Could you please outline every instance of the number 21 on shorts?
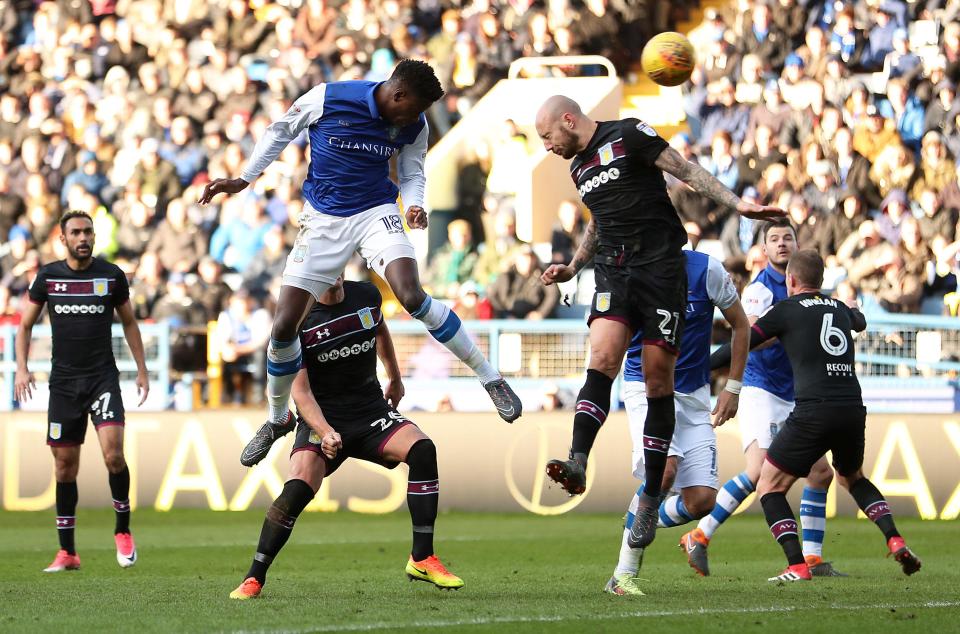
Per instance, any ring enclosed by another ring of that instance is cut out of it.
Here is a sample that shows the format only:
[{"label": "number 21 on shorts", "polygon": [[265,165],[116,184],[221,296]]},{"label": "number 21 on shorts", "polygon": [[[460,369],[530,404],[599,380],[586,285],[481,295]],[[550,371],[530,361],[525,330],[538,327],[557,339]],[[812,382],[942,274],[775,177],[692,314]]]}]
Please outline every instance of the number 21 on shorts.
[{"label": "number 21 on shorts", "polygon": [[662,317],[658,328],[665,342],[671,345],[675,345],[676,339],[676,332],[679,321],[679,313],[670,311],[663,309],[657,309],[657,314]]}]

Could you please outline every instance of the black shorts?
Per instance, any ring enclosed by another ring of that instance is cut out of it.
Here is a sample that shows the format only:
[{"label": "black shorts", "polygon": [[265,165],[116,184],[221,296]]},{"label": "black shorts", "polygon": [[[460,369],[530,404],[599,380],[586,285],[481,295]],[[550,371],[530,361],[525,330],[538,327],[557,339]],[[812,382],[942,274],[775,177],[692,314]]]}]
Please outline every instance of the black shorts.
[{"label": "black shorts", "polygon": [[847,405],[839,404],[826,406],[797,406],[789,416],[767,451],[767,460],[782,471],[798,477],[807,477],[813,464],[828,452],[832,452],[833,466],[840,475],[851,475],[862,467],[864,456],[866,410],[862,405]]},{"label": "black shorts", "polygon": [[598,318],[613,319],[625,323],[633,332],[643,330],[643,345],[658,345],[675,353],[679,352],[684,325],[687,300],[687,278],[685,258],[663,260],[641,265],[620,265],[603,263],[603,258],[599,251],[595,270],[596,290],[591,308],[589,323]]},{"label": "black shorts", "polygon": [[313,451],[322,457],[327,463],[326,476],[330,475],[348,458],[354,458],[382,465],[391,469],[399,463],[386,461],[383,457],[383,450],[388,441],[401,429],[413,423],[391,407],[384,401],[381,407],[356,419],[348,420],[327,415],[327,422],[341,435],[342,447],[332,461],[322,453],[321,445],[322,439],[299,416],[294,445],[291,454],[301,451]]},{"label": "black shorts", "polygon": [[115,373],[85,377],[63,379],[52,377],[49,386],[48,430],[47,444],[53,446],[73,446],[83,444],[87,427],[88,412],[96,428],[113,425],[123,426],[125,421],[125,412],[120,391],[119,376]]}]

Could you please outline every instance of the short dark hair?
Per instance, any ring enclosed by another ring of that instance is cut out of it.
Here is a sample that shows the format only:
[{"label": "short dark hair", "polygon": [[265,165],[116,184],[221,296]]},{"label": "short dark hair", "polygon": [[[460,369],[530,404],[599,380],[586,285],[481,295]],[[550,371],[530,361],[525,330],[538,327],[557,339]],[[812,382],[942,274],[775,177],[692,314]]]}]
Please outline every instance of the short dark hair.
[{"label": "short dark hair", "polygon": [[787,218],[777,218],[777,219],[766,221],[765,220],[761,226],[761,239],[762,243],[765,243],[769,229],[786,227],[790,228],[795,239],[798,237],[797,230]]},{"label": "short dark hair", "polygon": [[442,87],[431,66],[423,61],[411,59],[403,59],[398,64],[392,74],[390,79],[401,84],[418,97],[433,103],[442,98],[444,94]]},{"label": "short dark hair", "polygon": [[88,220],[93,224],[93,219],[86,211],[72,210],[64,214],[59,221],[60,228],[62,233],[66,233],[66,225],[71,219],[78,218],[84,218]]},{"label": "short dark hair", "polygon": [[796,278],[803,285],[812,288],[821,288],[824,274],[824,261],[815,249],[803,249],[794,253],[790,259],[787,268],[790,274]]}]

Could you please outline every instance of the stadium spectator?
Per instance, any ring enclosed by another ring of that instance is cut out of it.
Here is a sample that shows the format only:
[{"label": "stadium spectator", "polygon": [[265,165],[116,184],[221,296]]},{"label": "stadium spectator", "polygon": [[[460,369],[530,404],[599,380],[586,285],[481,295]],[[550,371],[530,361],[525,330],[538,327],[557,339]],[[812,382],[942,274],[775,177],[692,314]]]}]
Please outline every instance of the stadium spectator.
[{"label": "stadium spectator", "polygon": [[[154,230],[153,221],[154,216],[153,209],[138,200],[135,200],[119,213],[119,222],[116,237],[119,256],[133,259],[137,259],[145,250]],[[116,207],[122,207],[119,203]]]},{"label": "stadium spectator", "polygon": [[220,314],[225,309],[227,302],[233,291],[222,279],[223,272],[222,265],[211,256],[204,256],[200,261],[197,268],[198,278],[191,286],[190,291],[195,303],[201,308],[204,318],[207,322],[216,320]]},{"label": "stadium spectator", "polygon": [[574,200],[566,200],[560,203],[557,210],[558,222],[554,226],[551,233],[551,263],[565,263],[570,261],[581,243],[586,226],[583,216],[583,211],[579,203]]},{"label": "stadium spectator", "polygon": [[284,240],[283,228],[278,225],[271,225],[263,237],[263,248],[252,260],[249,265],[243,272],[243,286],[256,298],[261,298],[265,296],[272,280],[276,279],[282,276],[288,253],[288,248]]},{"label": "stadium spectator", "polygon": [[245,198],[236,198],[240,207],[239,213],[232,217],[226,212],[236,207],[229,201],[222,205],[224,220],[213,234],[210,241],[210,253],[216,260],[237,271],[243,273],[263,248],[265,235],[270,230],[272,225],[265,213],[262,200],[253,200],[253,194]]},{"label": "stadium spectator", "polygon": [[480,292],[475,282],[469,280],[460,286],[459,290],[459,294],[453,307],[453,311],[460,315],[463,320],[488,320],[493,318],[493,308],[489,300],[480,296]]},{"label": "stadium spectator", "polygon": [[715,85],[713,89],[709,86],[706,99],[700,110],[701,128],[699,150],[706,150],[712,142],[717,132],[724,131],[730,135],[732,141],[738,148],[742,143],[745,136],[750,113],[749,107],[736,102],[734,85],[728,77],[724,76]]},{"label": "stadium spectator", "polygon": [[779,150],[776,145],[777,141],[771,127],[765,124],[761,124],[756,127],[752,150],[743,152],[737,160],[737,166],[738,182],[735,189],[742,190],[745,186],[752,185],[759,181],[764,170],[771,164],[784,162],[786,158]]},{"label": "stadium spectator", "polygon": [[943,79],[935,88],[935,97],[928,106],[925,113],[924,126],[926,131],[937,131],[943,133],[947,132],[950,125],[951,118],[955,117],[958,110],[956,102],[957,93],[955,84],[948,79]]},{"label": "stadium spectator", "polygon": [[699,160],[702,167],[729,189],[736,190],[740,179],[737,162],[732,153],[733,140],[731,134],[725,130],[718,130],[713,136],[710,146],[710,154],[701,156]]},{"label": "stadium spectator", "polygon": [[767,0],[758,0],[754,2],[752,14],[752,24],[742,35],[741,49],[744,53],[755,54],[773,67],[780,67],[791,48],[790,37],[781,31],[774,22],[772,8],[767,4]]},{"label": "stadium spectator", "polygon": [[[817,247],[828,265],[836,265],[836,255],[844,240],[849,236],[857,233],[858,228],[867,218],[865,204],[855,192],[848,190],[840,197],[839,211],[826,215],[823,219],[823,225],[819,235]],[[815,246],[810,244],[804,248]]]},{"label": "stadium spectator", "polygon": [[228,395],[236,405],[247,404],[250,394],[250,388],[255,378],[260,376],[265,369],[265,357],[263,350],[270,332],[270,314],[262,308],[257,307],[255,299],[245,290],[241,289],[231,296],[226,308],[219,315],[215,332],[216,345],[222,359],[224,378],[228,388]]},{"label": "stadium spectator", "polygon": [[550,317],[559,300],[559,292],[556,285],[546,286],[539,282],[544,268],[530,245],[523,245],[515,252],[512,264],[508,269],[500,274],[488,288],[488,297],[497,317],[531,320],[539,320]]},{"label": "stadium spectator", "polygon": [[882,196],[886,196],[892,191],[896,189],[906,190],[912,181],[916,170],[914,155],[907,147],[900,143],[894,141],[877,156],[870,171],[871,179]]},{"label": "stadium spectator", "polygon": [[500,273],[505,270],[512,263],[515,252],[525,244],[516,237],[516,219],[513,210],[508,208],[503,208],[495,212],[493,231],[486,242],[478,247],[479,255],[474,269],[473,278],[480,286],[484,288],[495,280]]},{"label": "stadium spectator", "polygon": [[923,135],[919,166],[914,176],[913,186],[910,191],[912,200],[917,200],[925,187],[932,187],[939,191],[945,189],[950,182],[956,178],[956,166],[954,160],[949,157],[947,150],[943,143],[941,133],[932,130]]},{"label": "stadium spectator", "polygon": [[868,208],[878,208],[882,198],[870,178],[871,163],[867,159],[853,148],[853,134],[848,127],[840,127],[834,135],[833,142],[832,163],[837,175],[837,184],[841,189],[861,198]]},{"label": "stadium spectator", "polygon": [[173,165],[179,178],[181,187],[186,187],[200,171],[204,170],[206,163],[206,156],[203,150],[193,139],[193,125],[187,116],[182,116],[172,119],[170,130],[170,140],[162,145],[159,151],[160,157]]},{"label": "stadium spectator", "polygon": [[458,219],[450,223],[447,228],[448,241],[436,252],[425,274],[425,282],[434,296],[447,299],[456,299],[459,295],[459,287],[473,276],[478,256],[474,247],[470,224],[466,220]]},{"label": "stadium spectator", "polygon": [[166,215],[152,231],[145,251],[155,253],[164,269],[171,272],[188,273],[195,270],[200,260],[206,253],[206,239],[202,232],[188,220],[186,202],[181,198],[172,200],[167,208]]},{"label": "stadium spectator", "polygon": [[906,192],[901,189],[893,189],[885,198],[881,206],[881,213],[875,220],[877,230],[886,242],[895,246],[900,243],[900,228],[903,221],[910,213]]},{"label": "stadium spectator", "polygon": [[133,172],[130,183],[140,194],[141,199],[149,206],[154,208],[157,214],[162,216],[165,212],[167,203],[181,194],[181,185],[174,166],[160,157],[158,140],[151,138],[145,138],[140,145],[140,159]]},{"label": "stadium spectator", "polygon": [[956,237],[956,228],[958,220],[958,212],[956,208],[945,208],[938,190],[931,186],[926,186],[920,193],[918,201],[922,214],[918,219],[922,237],[929,245],[938,235],[948,242],[953,242]]},{"label": "stadium spectator", "polygon": [[11,228],[25,211],[26,205],[24,198],[12,192],[10,186],[10,177],[8,172],[0,169],[0,242],[6,242],[8,233]]},{"label": "stadium spectator", "polygon": [[901,142],[915,151],[919,149],[921,138],[923,134],[925,113],[922,104],[911,92],[907,83],[901,78],[888,81],[886,91],[887,99],[880,102],[879,109],[884,117],[893,121],[900,136]]}]

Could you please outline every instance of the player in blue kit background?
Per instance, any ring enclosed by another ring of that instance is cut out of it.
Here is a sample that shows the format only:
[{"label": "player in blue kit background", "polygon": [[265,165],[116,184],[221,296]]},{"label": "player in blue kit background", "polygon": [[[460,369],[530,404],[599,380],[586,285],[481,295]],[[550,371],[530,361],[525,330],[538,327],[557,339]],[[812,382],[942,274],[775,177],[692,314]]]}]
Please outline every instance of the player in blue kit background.
[{"label": "player in blue kit background", "polygon": [[[406,209],[406,220],[411,229],[426,228],[427,219],[423,204],[425,183],[424,166],[429,131],[423,112],[444,95],[441,87],[428,63],[403,59],[386,82],[349,81],[320,84],[298,98],[285,115],[267,128],[239,178],[214,180],[206,186],[199,202],[207,205],[215,195],[239,193],[255,180],[303,130],[308,130],[310,149],[309,173],[302,189],[305,200],[298,237],[286,263],[268,350],[268,384],[269,418],[241,454],[241,463],[250,467],[264,458],[273,442],[296,426],[288,405],[291,386],[303,359],[297,333],[311,306],[335,281],[354,252],[361,254],[369,267],[386,280],[404,308],[424,324],[432,336],[476,372],[502,418],[510,423],[522,414],[522,403],[497,370],[492,367],[461,325],[460,319],[445,305],[427,296],[420,283],[414,248],[406,236],[397,203],[398,193]],[[390,159],[396,157],[399,186],[389,179]]]},{"label": "player in blue kit background", "polygon": [[[684,254],[688,284],[685,333],[674,375],[675,388],[676,426],[670,446],[661,491],[669,491],[675,486],[681,494],[667,497],[659,505],[659,527],[678,526],[702,517],[713,508],[718,487],[716,435],[714,429],[737,414],[741,381],[748,354],[750,325],[730,276],[719,261],[703,253],[686,250]],[[633,337],[626,359],[624,397],[633,443],[634,477],[644,478],[643,426],[647,413],[647,399],[642,365],[643,331],[638,331]],[[637,576],[645,549],[629,547],[628,538],[642,490],[642,484],[628,506],[619,562],[604,591],[618,595],[642,595]],[[727,382],[712,413],[710,407],[710,355],[715,307],[719,308],[733,330],[731,345],[733,357]],[[711,412],[715,417],[711,424]]]},{"label": "player in blue kit background", "polygon": [[[794,407],[794,377],[786,352],[780,343],[750,352],[744,377],[739,422],[747,468],[723,485],[713,510],[698,523],[698,527],[683,536],[682,541],[691,567],[703,576],[709,575],[707,547],[714,533],[755,489],[767,449]],[[762,245],[769,264],[743,292],[743,306],[752,325],[773,306],[787,297],[786,276],[787,263],[798,248],[796,231],[786,220],[764,223],[761,233]],[[804,553],[813,576],[844,576],[821,558],[825,532],[827,491],[833,479],[833,472],[825,459],[821,458],[814,464],[807,477],[808,485],[803,491],[801,505]],[[716,352],[711,364],[713,370],[728,364],[730,354],[725,347]]]}]

